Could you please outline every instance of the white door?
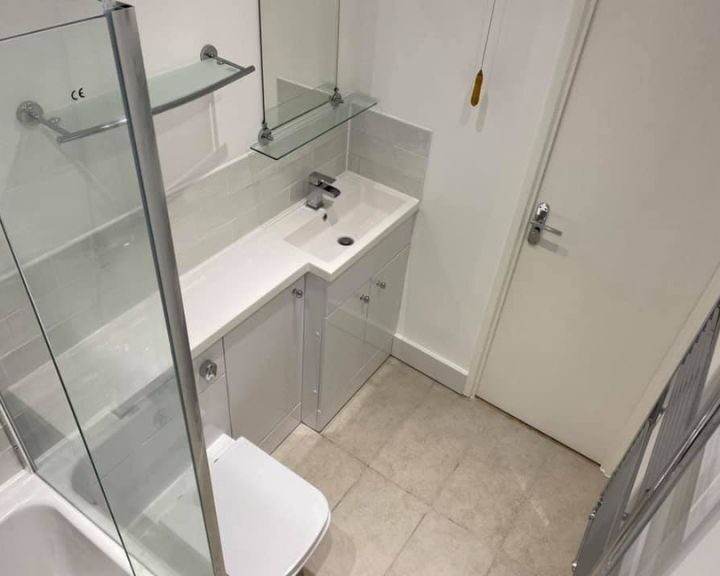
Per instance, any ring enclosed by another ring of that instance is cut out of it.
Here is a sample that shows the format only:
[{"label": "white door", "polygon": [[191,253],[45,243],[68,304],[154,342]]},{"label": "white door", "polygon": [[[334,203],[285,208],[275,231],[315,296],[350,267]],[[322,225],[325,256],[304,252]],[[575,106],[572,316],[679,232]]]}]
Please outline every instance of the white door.
[{"label": "white door", "polygon": [[716,0],[600,0],[567,104],[538,200],[551,205],[548,224],[565,232],[561,238],[545,233],[536,247],[524,243],[479,388],[480,396],[591,458],[600,462],[617,438],[637,401],[720,262],[720,2]]}]

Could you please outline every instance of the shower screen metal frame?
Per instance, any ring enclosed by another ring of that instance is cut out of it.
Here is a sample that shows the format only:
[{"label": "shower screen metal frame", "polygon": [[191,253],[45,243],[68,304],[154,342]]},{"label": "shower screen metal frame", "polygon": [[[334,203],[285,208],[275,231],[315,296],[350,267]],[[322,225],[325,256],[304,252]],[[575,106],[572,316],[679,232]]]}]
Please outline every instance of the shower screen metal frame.
[{"label": "shower screen metal frame", "polygon": [[150,100],[134,7],[116,3],[106,14],[123,100],[150,242],[184,416],[213,569],[214,576],[226,576],[219,528],[203,432],[201,416],[179,278],[179,273],[173,243]]}]

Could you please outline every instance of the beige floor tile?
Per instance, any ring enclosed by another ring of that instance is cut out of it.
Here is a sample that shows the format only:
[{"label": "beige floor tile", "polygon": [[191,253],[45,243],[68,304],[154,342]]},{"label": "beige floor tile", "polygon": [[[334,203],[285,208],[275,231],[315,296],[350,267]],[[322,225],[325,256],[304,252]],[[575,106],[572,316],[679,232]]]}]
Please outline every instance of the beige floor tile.
[{"label": "beige floor tile", "polygon": [[302,426],[277,449],[275,456],[320,488],[335,507],[330,531],[306,567],[307,576],[398,576],[431,574],[435,576],[570,576],[570,564],[576,553],[589,513],[606,481],[596,465],[482,401],[464,399],[393,358],[382,367],[320,435]]},{"label": "beige floor tile", "polygon": [[472,531],[490,545],[497,548],[507,534],[520,508],[527,503],[527,492],[543,473],[545,464],[557,447],[554,442],[540,433],[483,402],[483,429],[472,443],[463,460],[451,476],[434,503],[434,508],[454,521]]},{"label": "beige floor tile", "polygon": [[493,560],[493,551],[481,543],[468,531],[435,512],[430,512],[425,517],[388,572],[388,576],[485,576]]},{"label": "beige floor tile", "polygon": [[498,553],[495,558],[487,576],[535,576],[535,574],[526,567],[512,560],[502,553]]},{"label": "beige floor tile", "polygon": [[452,474],[433,504],[434,509],[471,531],[486,545],[494,549],[498,547],[509,531],[520,507],[527,502],[524,485],[525,477],[518,478],[511,468],[504,464],[501,458],[494,455],[488,455],[485,459],[465,458]]},{"label": "beige floor tile", "polygon": [[490,462],[511,473],[514,483],[526,491],[538,477],[544,465],[557,446],[555,442],[534,429],[490,406],[481,402],[487,408],[483,410],[483,430],[471,446],[467,457]]},{"label": "beige floor tile", "polygon": [[295,430],[274,452],[273,456],[319,489],[327,498],[331,508],[335,507],[351,487],[358,481],[366,466],[358,460],[345,452],[328,440],[304,425],[300,425]]},{"label": "beige floor tile", "polygon": [[435,510],[475,533],[491,546],[499,546],[506,535],[519,509],[525,501],[528,490],[539,477],[554,443],[538,432],[481,401],[483,429],[472,442],[459,466],[455,469],[433,504]]},{"label": "beige floor tile", "polygon": [[353,536],[333,522],[319,546],[303,569],[302,576],[343,576],[353,574],[362,574],[359,567],[364,561],[359,555],[363,549],[359,550]]},{"label": "beige floor tile", "polygon": [[427,503],[432,503],[442,487],[459,463],[465,451],[478,434],[481,426],[481,421],[477,402],[458,395],[437,383],[432,389],[420,407],[405,421],[392,438],[371,462],[371,467]]},{"label": "beige floor tile", "polygon": [[539,576],[562,576],[571,574],[570,565],[576,555],[586,524],[588,515],[597,496],[593,487],[559,479],[546,470],[541,477],[530,490],[527,504],[522,506],[502,546],[504,552],[515,561],[530,568]]},{"label": "beige floor tile", "polygon": [[330,532],[306,566],[307,573],[313,576],[380,576],[384,575],[427,511],[424,504],[368,468],[363,474],[360,480],[353,486],[334,511]]},{"label": "beige floor tile", "polygon": [[558,443],[553,442],[550,452],[545,464],[546,471],[559,480],[577,487],[581,487],[583,492],[591,501],[596,501],[608,480],[602,473],[598,464],[591,461]]},{"label": "beige floor tile", "polygon": [[394,358],[390,358],[374,375],[323,431],[323,435],[365,463],[369,463],[407,417],[413,413],[430,391],[434,381]]}]

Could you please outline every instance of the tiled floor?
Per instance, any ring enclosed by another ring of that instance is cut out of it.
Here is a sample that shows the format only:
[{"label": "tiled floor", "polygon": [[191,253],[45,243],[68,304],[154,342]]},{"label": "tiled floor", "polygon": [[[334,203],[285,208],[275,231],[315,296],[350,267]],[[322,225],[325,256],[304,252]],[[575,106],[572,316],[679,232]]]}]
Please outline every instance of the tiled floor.
[{"label": "tiled floor", "polygon": [[588,515],[606,480],[595,465],[481,401],[461,397],[391,357],[320,435],[302,425],[274,452],[276,457],[323,491],[333,509],[332,527],[304,571],[310,576],[567,576]]}]

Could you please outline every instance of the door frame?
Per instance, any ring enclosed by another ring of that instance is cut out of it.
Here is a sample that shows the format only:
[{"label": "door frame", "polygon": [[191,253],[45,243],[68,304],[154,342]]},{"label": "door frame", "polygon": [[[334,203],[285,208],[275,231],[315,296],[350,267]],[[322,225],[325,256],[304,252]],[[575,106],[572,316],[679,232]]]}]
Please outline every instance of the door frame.
[{"label": "door frame", "polygon": [[506,239],[502,255],[491,291],[488,309],[484,315],[465,387],[465,394],[473,397],[479,394],[484,370],[491,350],[506,300],[526,237],[527,223],[539,196],[552,153],[560,125],[599,0],[578,0],[571,13],[564,43],[560,55],[557,69],[551,82],[549,94],[525,179],[518,201],[510,230]]},{"label": "door frame", "polygon": [[[600,0],[578,0],[571,14],[558,65],[551,84],[548,98],[529,166],[490,295],[488,309],[482,320],[479,334],[464,391],[466,396],[477,397],[481,391],[484,372],[527,234],[527,223],[538,200],[565,110],[598,4]],[[648,383],[641,398],[634,407],[630,419],[614,440],[600,463],[604,474],[610,475],[621,460],[626,450],[647,417],[705,320],[708,312],[720,297],[720,265],[688,315],[685,322]]]}]

